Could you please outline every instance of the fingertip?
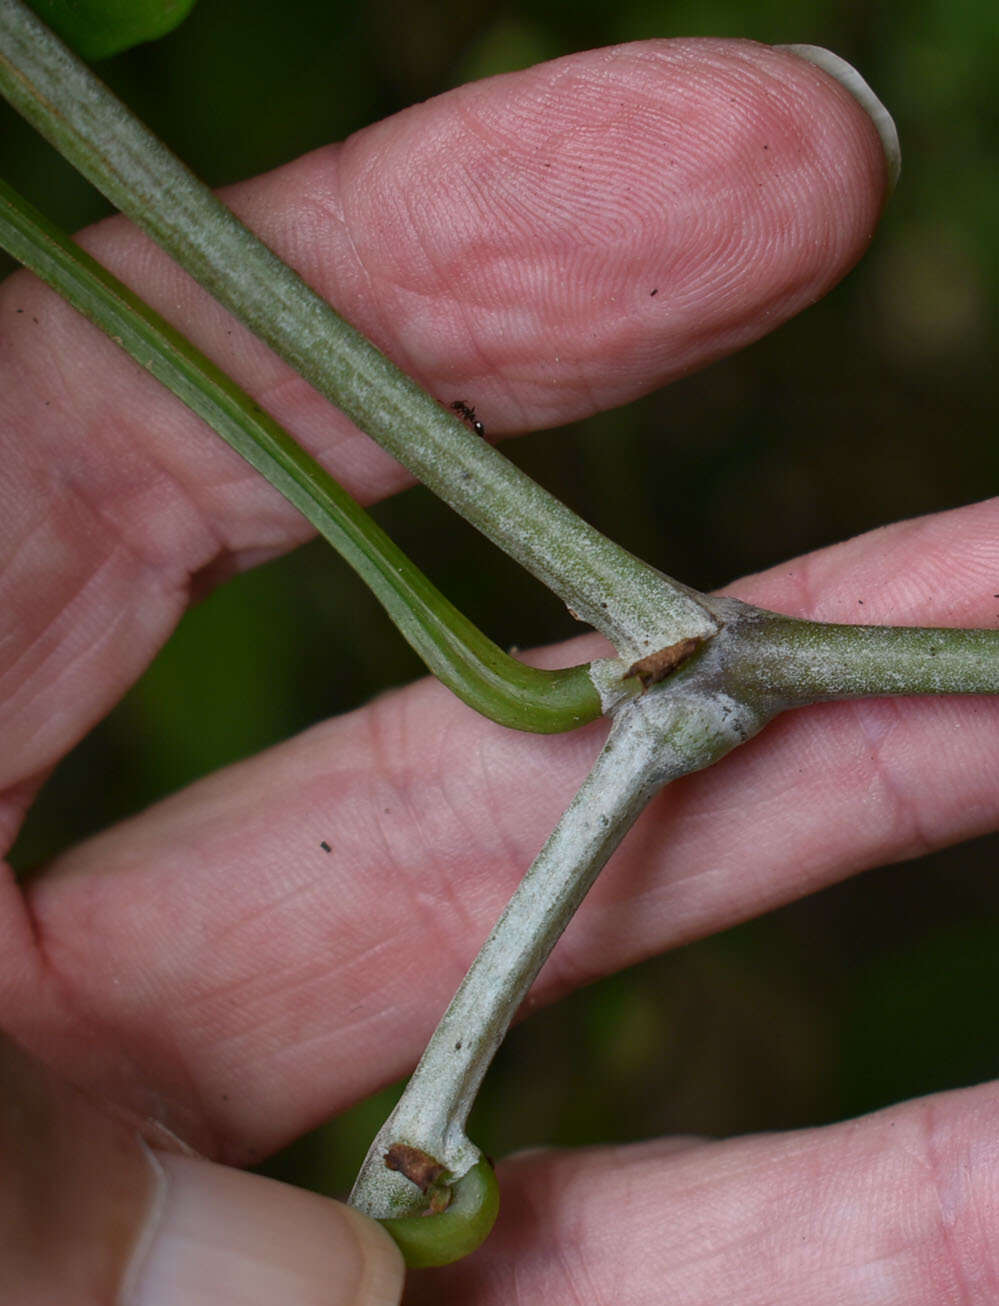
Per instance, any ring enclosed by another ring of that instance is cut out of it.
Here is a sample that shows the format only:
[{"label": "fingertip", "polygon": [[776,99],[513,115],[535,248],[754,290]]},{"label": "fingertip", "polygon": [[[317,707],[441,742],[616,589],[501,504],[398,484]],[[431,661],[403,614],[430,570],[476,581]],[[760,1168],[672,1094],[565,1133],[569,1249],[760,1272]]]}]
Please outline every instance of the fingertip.
[{"label": "fingertip", "polygon": [[199,1158],[160,1154],[152,1158],[160,1188],[148,1231],[138,1245],[120,1295],[119,1306],[271,1306],[397,1306],[402,1294],[403,1261],[393,1242],[375,1222],[330,1199],[267,1178],[223,1167]]},{"label": "fingertip", "polygon": [[856,68],[839,55],[823,47],[807,44],[788,44],[775,47],[789,52],[816,66],[832,77],[851,93],[871,119],[882,145],[885,157],[889,193],[895,189],[901,170],[901,150],[897,127],[887,108]]}]

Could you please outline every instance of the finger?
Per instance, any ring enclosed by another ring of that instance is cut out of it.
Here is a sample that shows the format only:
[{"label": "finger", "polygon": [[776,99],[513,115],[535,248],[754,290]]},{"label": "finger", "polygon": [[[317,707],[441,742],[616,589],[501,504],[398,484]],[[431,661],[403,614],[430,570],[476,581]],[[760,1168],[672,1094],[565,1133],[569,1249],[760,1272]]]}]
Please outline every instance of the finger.
[{"label": "finger", "polygon": [[[200,1147],[240,1161],[251,1160],[411,1067],[467,965],[600,747],[602,727],[554,738],[527,737],[483,722],[429,681],[395,694],[196,785],[68,855],[28,891],[24,905],[7,899],[8,941],[0,974],[0,1004],[21,1035],[140,1117],[156,1117]],[[993,828],[999,813],[996,784],[999,703],[981,698],[829,705],[791,714],[716,767],[671,786],[641,819],[575,919],[534,989],[536,1001],[829,884],[851,872]],[[861,596],[879,620],[986,623],[994,618],[998,501],[878,532],[744,583],[739,592],[808,615],[848,618]]]},{"label": "finger", "polygon": [[229,1170],[192,1156],[150,1152],[130,1126],[106,1115],[0,1035],[0,1299],[23,1306],[109,1306],[173,1306],[181,1300],[188,1306],[270,1306],[275,1302],[306,1306],[321,1300],[329,1306],[391,1306],[400,1299],[403,1271],[398,1251],[378,1224],[339,1204],[274,1181]]},{"label": "finger", "polygon": [[[451,92],[228,193],[237,211],[339,308],[445,402],[471,397],[492,432],[562,421],[635,396],[757,337],[818,297],[856,262],[875,225],[885,190],[882,150],[870,119],[838,82],[792,54],[745,42],[648,42],[578,55]],[[0,428],[6,445],[0,508],[6,566],[0,580],[0,605],[14,617],[15,637],[0,648],[5,749],[0,787],[38,777],[119,697],[159,647],[188,601],[192,583],[298,543],[306,529],[292,509],[142,371],[39,284],[22,275],[0,291],[0,317],[9,376],[0,390]],[[243,331],[131,227],[113,220],[87,233],[83,242],[238,378],[358,495],[369,500],[401,484],[401,469]]]},{"label": "finger", "polygon": [[572,1152],[527,1154],[500,1167],[502,1206],[493,1235],[472,1258],[439,1271],[413,1273],[405,1299],[409,1306],[443,1299],[455,1306],[524,1306],[541,1300],[559,1306],[581,1301],[606,1306],[771,1306],[775,1303],[808,1302],[810,1306],[936,1306],[953,1300],[967,1306],[991,1306],[999,1292],[997,1146],[999,1115],[995,1085],[915,1101],[853,1122],[781,1135],[681,1145],[664,1142]]}]

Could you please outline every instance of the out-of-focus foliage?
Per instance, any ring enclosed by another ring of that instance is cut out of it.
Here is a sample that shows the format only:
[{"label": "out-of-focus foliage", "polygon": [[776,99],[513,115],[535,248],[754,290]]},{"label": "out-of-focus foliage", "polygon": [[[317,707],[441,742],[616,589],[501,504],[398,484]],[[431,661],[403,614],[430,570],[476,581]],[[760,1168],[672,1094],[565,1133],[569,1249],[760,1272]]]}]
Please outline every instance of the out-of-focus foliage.
[{"label": "out-of-focus foliage", "polygon": [[[870,255],[828,299],[750,350],[626,409],[505,446],[520,464],[608,533],[681,578],[703,588],[886,522],[995,494],[999,477],[995,372],[999,295],[999,177],[994,79],[999,63],[999,32],[992,0],[882,0],[622,0],[617,4],[451,0],[349,4],[325,0],[243,0],[237,13],[221,0],[203,0],[177,33],[101,65],[101,75],[210,182],[225,183],[275,165],[449,86],[583,48],[652,36],[723,35],[826,44],[857,64],[896,115],[903,143],[903,177]],[[815,1122],[999,1072],[992,1029],[999,991],[999,887],[995,838],[869,875],[599,984],[516,1029],[488,1081],[472,1134],[491,1150],[672,1132],[722,1133]],[[418,674],[420,669],[361,586],[326,549],[314,544],[228,584],[192,610],[151,671],[53,778],[17,849],[19,865],[29,868],[64,843],[219,766]],[[574,633],[565,611],[419,489],[378,508],[380,519],[451,597],[501,642],[529,645]],[[7,113],[0,117],[0,168],[56,219],[76,227],[102,214],[103,204]],[[291,1150],[280,1171],[334,1190],[344,1187],[386,1109],[386,1094]]]},{"label": "out-of-focus foliage", "polygon": [[28,0],[31,6],[48,25],[83,58],[88,60],[101,59],[120,53],[140,43],[156,39],[173,30],[187,15],[196,0]]}]

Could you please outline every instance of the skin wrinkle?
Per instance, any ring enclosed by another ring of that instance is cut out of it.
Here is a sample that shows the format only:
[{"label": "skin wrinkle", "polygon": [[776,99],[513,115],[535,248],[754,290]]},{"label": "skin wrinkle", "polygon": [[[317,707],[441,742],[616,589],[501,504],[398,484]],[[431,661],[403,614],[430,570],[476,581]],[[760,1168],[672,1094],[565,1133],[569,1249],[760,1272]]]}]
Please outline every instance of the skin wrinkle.
[{"label": "skin wrinkle", "polygon": [[[48,1023],[59,1023],[61,1037],[80,1046],[104,1047],[111,1050],[111,1064],[103,1074],[115,1090],[100,1094],[110,1109],[155,1143],[162,1140],[161,1128],[208,1155],[222,1151],[222,1137],[212,1132],[207,1104],[198,1089],[190,1058],[164,1022],[149,1039],[143,1010],[126,1022],[121,1011],[102,1013],[82,986],[74,985],[64,957],[58,958],[48,942],[48,931],[43,917],[34,910],[33,895],[29,891],[21,895],[33,927],[39,972],[34,990],[48,989]],[[170,1092],[164,1094],[155,1087],[157,1067],[169,1065]],[[23,1037],[23,1030],[18,1033],[27,1048],[32,1049],[34,1041]],[[86,923],[81,921],[81,938],[87,938]],[[44,1046],[44,1031],[40,1031],[39,1053]],[[61,940],[60,951],[65,951],[65,940]],[[178,1081],[184,1091],[177,1095]],[[78,1085],[86,1091],[87,1083]]]},{"label": "skin wrinkle", "polygon": [[395,329],[392,353],[394,359],[404,372],[432,388],[436,382],[426,377],[433,365],[433,346],[422,350],[416,331],[409,333],[405,328],[405,320],[418,318],[419,314],[407,312],[400,323],[396,320],[398,308],[404,300],[410,309],[414,302],[426,301],[433,306],[433,317],[451,316],[440,311],[445,303],[453,311],[454,301],[440,294],[440,284],[446,284],[433,257],[430,231],[423,219],[419,199],[403,189],[398,200],[398,207],[405,215],[405,241],[407,250],[416,250],[418,263],[425,263],[430,272],[433,284],[428,289],[408,287],[383,277],[375,284],[375,292],[379,305],[391,306]]},{"label": "skin wrinkle", "polygon": [[[328,950],[321,944],[326,935],[336,939],[338,894],[324,898],[309,893],[303,907],[303,927],[298,929],[297,950],[314,953],[315,961],[288,972],[278,966],[279,983],[273,985],[271,968],[243,970],[222,985],[214,983],[202,996],[206,1016],[196,1036],[206,1054],[205,1071],[211,1075],[211,1063],[220,1046],[230,1042],[239,1046],[254,1042],[257,1035],[268,1044],[271,1056],[283,1040],[290,1056],[299,1056],[310,1040],[348,1039],[348,1027],[341,1019],[332,1030],[323,1023],[321,1014],[329,986],[341,992],[341,973],[349,984],[349,969],[356,964],[356,955],[340,946]],[[246,956],[260,956],[267,943],[267,935],[274,933],[273,925],[247,940]],[[265,1031],[274,1030],[274,1037],[264,1040]],[[215,1010],[224,997],[223,1012]],[[320,1032],[313,1037],[312,1026],[318,1026]],[[266,925],[265,917],[261,914],[260,926]],[[377,951],[383,946],[379,943],[371,946]],[[293,922],[290,937],[296,937]],[[312,947],[314,935],[318,945]]]},{"label": "skin wrinkle", "polygon": [[22,314],[9,313],[4,316],[13,319],[9,329],[14,353],[13,367],[32,366],[32,360],[37,357],[36,332],[29,333],[25,325],[17,331],[18,319],[22,321],[27,315],[45,314],[45,330],[52,339],[54,347],[47,351],[45,359],[43,392],[52,417],[60,417],[72,421],[76,406],[75,387],[70,377],[70,354],[60,347],[59,336],[67,334],[72,325],[68,320],[71,310],[60,300],[47,293],[26,271],[17,275],[29,297],[34,301],[32,307]]},{"label": "skin wrinkle", "polygon": [[[346,200],[348,189],[343,182],[343,159],[349,158],[352,137],[342,144],[323,148],[323,187],[313,186],[310,195],[316,214],[314,243],[307,247],[328,255],[319,278],[321,285],[337,287],[339,309],[348,321],[355,321],[362,312],[381,311],[378,328],[383,339],[388,335],[384,311],[380,310],[370,270],[362,257],[347,210]],[[330,222],[341,239],[329,240]]]},{"label": "skin wrinkle", "polygon": [[[162,549],[142,531],[133,531],[132,524],[110,505],[112,495],[104,495],[89,486],[84,476],[65,481],[60,489],[82,508],[86,517],[108,537],[108,552],[104,565],[110,563],[119,548],[135,565],[136,571],[152,579],[162,591],[165,599],[175,596],[180,602],[177,612],[186,608],[187,589],[191,574],[218,559],[225,549],[216,524],[209,515],[202,513],[199,520],[205,544],[209,546],[201,558],[180,566],[170,557],[170,550]],[[156,483],[157,498],[164,490],[168,495],[179,489],[174,478],[165,468],[156,466],[161,478]],[[185,508],[197,506],[181,492],[176,502]],[[147,483],[140,491],[144,498],[150,494],[151,486]],[[64,505],[54,503],[49,510],[56,514]],[[121,486],[115,486],[113,494],[121,498]],[[190,539],[194,533],[185,528],[184,534]],[[142,580],[141,587],[145,591],[149,582]],[[96,581],[98,574],[95,570],[91,579]],[[174,515],[167,512],[167,521]],[[168,610],[175,606],[168,601]]]},{"label": "skin wrinkle", "polygon": [[[868,700],[861,700],[853,704],[853,715],[871,773],[872,785],[887,798],[891,818],[886,842],[889,847],[905,848],[905,856],[921,856],[933,851],[936,845],[921,819],[919,801],[906,794],[903,782],[904,772],[893,765],[888,756],[896,726],[900,723],[906,707],[896,700],[878,701],[876,706]],[[874,715],[891,719],[891,724],[874,734],[870,727]]]},{"label": "skin wrinkle", "polygon": [[[0,683],[9,676],[17,677],[23,662],[33,663],[37,646],[44,640],[52,625],[51,621],[29,635],[30,643],[19,650],[16,630],[10,630],[0,638],[0,652],[6,647],[13,652],[13,660],[0,662]],[[27,524],[28,528],[16,545],[0,578],[1,582],[6,582],[5,587],[17,591],[16,575],[11,581],[11,573],[16,572],[18,564],[23,554],[30,554],[38,538],[43,537],[51,531],[51,523],[41,520],[36,520]],[[15,612],[15,622],[23,629],[20,612]]]},{"label": "skin wrinkle", "polygon": [[[243,936],[270,930],[277,919],[293,918],[293,914],[286,911],[287,905],[302,902],[311,908],[314,899],[320,896],[315,891],[322,877],[318,874],[311,880],[293,884],[277,894],[226,920],[222,926],[213,936],[213,946],[218,950],[220,945],[238,942]],[[209,996],[212,1001],[222,998],[230,998],[245,990],[247,986],[259,985],[263,977],[255,970],[247,974],[241,974],[220,984],[214,984]],[[307,975],[294,982],[298,983],[307,982]],[[252,956],[252,949],[247,950]]]},{"label": "skin wrinkle", "polygon": [[[340,1080],[335,1101],[318,1087],[303,1105],[302,1128],[307,1130],[329,1116],[330,1112],[378,1089],[410,1067],[396,1058],[386,1067],[383,1057],[378,1079],[373,1083],[363,1067],[397,1038],[396,1030],[386,1024],[386,1008],[401,1005],[399,994],[384,995],[379,988],[368,986],[347,1002],[335,1026],[309,1024],[307,1012],[300,1031],[289,1026],[283,1005],[265,1018],[264,1028],[272,1032],[265,1054],[273,1069],[273,1085],[266,1097],[243,1103],[241,1091],[247,1059],[261,1057],[260,1041],[248,1021],[238,1036],[227,1039],[225,1063],[214,1076],[216,1084],[229,1087],[230,1102],[220,1107],[226,1118],[218,1120],[224,1159],[240,1157],[243,1139],[261,1135],[252,1125],[261,1111],[272,1115],[282,1110],[285,1077],[300,1077],[303,1066],[308,1068],[312,1078]],[[380,969],[395,975],[401,954],[396,944],[375,939],[364,956],[378,957],[385,952],[396,965]],[[321,972],[347,996],[353,986],[350,968],[335,967]],[[232,1102],[236,1101],[243,1128],[234,1128]],[[351,1050],[347,1059],[342,1054],[341,1045],[346,1041]]]},{"label": "skin wrinkle", "polygon": [[990,1306],[999,1288],[999,1260],[995,1257],[996,1230],[988,1228],[987,1220],[979,1216],[975,1200],[974,1175],[968,1173],[966,1144],[957,1156],[949,1155],[946,1145],[954,1129],[946,1121],[942,1129],[938,1127],[939,1107],[934,1098],[928,1098],[921,1106],[917,1119],[920,1126],[919,1135],[924,1151],[920,1159],[932,1188],[939,1217],[939,1244],[944,1254],[949,1272],[946,1277],[956,1286],[955,1306]]},{"label": "skin wrinkle", "polygon": [[[32,647],[14,665],[7,674],[15,675],[25,659],[29,662],[29,675],[18,679],[14,692],[4,702],[7,729],[11,730],[19,718],[29,714],[29,709],[52,690],[52,679],[57,683],[78,680],[77,668],[97,655],[103,646],[114,643],[116,631],[121,628],[130,628],[128,611],[123,609],[109,618],[110,624],[101,628],[95,639],[84,644],[78,635],[74,642],[77,647],[68,649],[66,640],[51,639],[53,628],[65,624],[71,611],[82,604],[90,590],[101,588],[103,574],[114,562],[109,556],[89,575],[83,578],[68,601],[34,639]],[[92,722],[83,722],[67,740],[64,732],[58,729],[59,722],[43,712],[42,716],[49,728],[48,733],[57,737],[57,743],[47,751],[51,756],[41,760],[48,765],[54,758],[56,748],[62,750],[75,744]],[[32,659],[30,655],[41,651],[41,657]],[[49,669],[55,666],[55,676],[50,676]]]},{"label": "skin wrinkle", "polygon": [[[397,758],[406,758],[411,752],[402,742],[407,732],[405,713],[398,713],[393,695],[376,700],[371,706],[366,723],[366,737],[372,763],[373,782],[387,784],[395,800],[387,811],[380,796],[375,802],[376,827],[387,857],[400,873],[394,881],[406,890],[414,914],[422,923],[432,942],[429,949],[420,948],[424,955],[450,959],[454,970],[462,974],[471,958],[466,940],[477,933],[461,891],[434,850],[434,840],[424,837],[420,812],[424,804],[415,801],[411,793],[412,779],[407,772],[400,777]],[[414,837],[422,845],[429,866],[414,875],[411,868]],[[455,930],[453,917],[441,908],[445,903],[460,921],[461,929]],[[429,884],[436,886],[429,896],[421,887],[424,873]],[[400,807],[409,814],[409,825],[400,827]],[[427,784],[426,774],[419,777],[420,788]],[[436,771],[430,784],[437,791]],[[405,850],[406,858],[400,859],[399,847]],[[439,869],[436,877],[430,869],[436,865]]]},{"label": "skin wrinkle", "polygon": [[[36,994],[44,991],[46,1012],[49,1022],[55,1012],[61,1025],[68,1025],[71,1030],[70,1038],[77,1042],[92,1040],[94,1047],[106,1046],[113,1049],[115,1058],[120,1060],[124,1052],[119,1037],[120,1031],[97,1018],[89,1008],[86,992],[74,983],[55,961],[50,951],[45,920],[34,909],[34,901],[30,892],[21,892],[19,896],[23,916],[30,933],[33,946],[30,957],[33,974],[32,989]],[[18,1036],[28,1050],[34,1050],[32,1043],[19,1032]],[[105,1030],[110,1037],[103,1037]],[[39,1051],[45,1045],[41,1041]]]},{"label": "skin wrinkle", "polygon": [[[929,1181],[932,1197],[935,1202],[939,1221],[939,1242],[949,1273],[933,1277],[941,1279],[948,1278],[956,1287],[959,1295],[955,1299],[950,1292],[947,1297],[954,1301],[954,1306],[976,1306],[969,1290],[963,1262],[954,1237],[953,1218],[949,1218],[945,1207],[944,1190],[949,1177],[941,1157],[937,1155],[934,1136],[934,1104],[930,1101],[924,1105],[919,1117],[924,1152],[920,1160]],[[944,1283],[940,1283],[940,1288],[945,1288]]]},{"label": "skin wrinkle", "polygon": [[[475,305],[468,293],[469,287],[463,283],[459,284],[460,296],[448,292],[454,281],[453,277],[434,254],[431,245],[433,225],[427,223],[425,209],[415,212],[412,202],[406,201],[407,231],[426,265],[434,270],[435,286],[430,290],[420,292],[418,299],[434,304],[440,311],[445,305],[451,318],[457,309],[466,325],[465,339],[472,344],[477,366],[470,369],[465,362],[461,370],[472,377],[473,387],[479,374],[485,376],[495,369],[487,360],[480,342],[481,336],[475,328]],[[400,279],[396,279],[390,284],[397,300],[401,294],[410,297],[415,292]],[[358,260],[362,258],[357,242],[352,239],[352,247]],[[454,99],[460,110],[462,100],[457,95]],[[393,322],[395,333],[399,330],[398,322]],[[427,370],[425,365],[415,373]]]},{"label": "skin wrinkle", "polygon": [[[155,997],[121,990],[115,978],[111,982],[116,995],[127,1000],[105,1011],[86,986],[72,984],[74,970],[100,977],[116,965],[114,954],[107,951],[100,915],[99,896],[86,895],[82,913],[77,908],[77,942],[51,934],[44,913],[36,911],[34,883],[27,886],[22,897],[33,921],[44,970],[32,987],[33,998],[40,1005],[32,1024],[10,1021],[18,1039],[47,1059],[78,1061],[77,1073],[67,1076],[87,1091],[99,1093],[115,1112],[156,1143],[164,1126],[171,1135],[205,1154],[222,1154],[225,1139],[210,1128],[211,1113],[196,1087],[194,1048],[186,1053],[169,1020],[149,1024],[145,1003],[155,1006]],[[91,1048],[108,1048],[97,1085],[91,1084]],[[141,977],[132,971],[133,982]]]},{"label": "skin wrinkle", "polygon": [[585,1258],[578,1255],[578,1242],[570,1239],[568,1243],[571,1251],[563,1244],[558,1244],[554,1250],[554,1259],[561,1265],[569,1303],[575,1306],[591,1306],[601,1298],[595,1289],[593,1276],[588,1272]]},{"label": "skin wrinkle", "polygon": [[[480,779],[480,791],[484,796],[484,816],[488,818],[497,845],[492,854],[493,859],[514,867],[519,865],[519,851],[508,825],[502,801],[494,790],[483,747],[481,743],[474,754]],[[455,807],[456,816],[460,815],[460,809]]]},{"label": "skin wrinkle", "polygon": [[[79,593],[85,595],[92,584],[101,589],[108,566],[115,567],[118,549],[122,549],[146,577],[141,583],[132,582],[148,596],[151,581],[163,581],[164,621],[170,625],[186,601],[186,586],[178,579],[183,568],[169,559],[171,552],[149,539],[148,528],[137,536],[129,530],[119,511],[108,511],[106,505],[116,495],[120,497],[120,472],[111,473],[117,482],[112,489],[104,480],[87,479],[83,474],[60,475],[57,490],[59,498],[65,501],[68,494],[82,509],[82,514],[73,514],[78,529],[89,523],[98,523],[101,533],[108,537],[108,551],[86,579],[81,580]],[[218,540],[215,524],[211,517],[202,512],[203,533]],[[105,709],[106,703],[95,704],[92,717],[80,724],[74,739]],[[188,528],[182,534],[188,549],[199,533]],[[175,486],[177,481],[161,463],[157,470]],[[100,440],[85,439],[81,448],[100,448]],[[97,425],[99,436],[104,426],[92,415],[88,425]],[[175,502],[193,506],[192,500],[181,494]],[[64,619],[66,606],[62,604],[53,620]],[[115,621],[127,621],[129,611],[125,608]],[[25,342],[27,332],[17,332],[18,343]],[[70,385],[62,369],[58,374],[64,385]],[[177,592],[177,602],[170,601],[169,592]],[[45,639],[49,627],[37,637]],[[33,648],[26,651],[25,656],[34,656]],[[90,460],[88,471],[92,471],[95,464]],[[61,645],[54,652],[58,658]],[[117,685],[115,689],[118,693],[123,686]],[[174,514],[167,513],[168,522]],[[107,493],[100,493],[98,486]]]}]

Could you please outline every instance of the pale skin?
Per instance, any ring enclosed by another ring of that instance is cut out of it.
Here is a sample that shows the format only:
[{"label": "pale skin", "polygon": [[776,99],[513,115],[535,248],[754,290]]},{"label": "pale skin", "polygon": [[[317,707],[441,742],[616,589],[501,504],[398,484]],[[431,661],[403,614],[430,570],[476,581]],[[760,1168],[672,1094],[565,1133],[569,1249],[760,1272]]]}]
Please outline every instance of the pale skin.
[{"label": "pale skin", "polygon": [[[214,776],[65,854],[23,894],[9,875],[0,882],[0,1024],[13,1039],[115,1116],[108,1138],[167,1135],[228,1166],[251,1163],[410,1068],[476,949],[592,761],[605,727],[540,739],[482,721],[433,682],[420,682]],[[791,54],[745,43],[672,41],[591,52],[445,95],[229,192],[231,205],[341,310],[434,393],[472,395],[493,439],[620,404],[751,341],[824,294],[864,253],[886,195],[880,143],[866,115],[837,83]],[[534,1154],[499,1165],[503,1207],[494,1236],[467,1263],[413,1276],[405,1300],[485,1306],[537,1303],[869,1306],[985,1306],[999,1296],[999,1106],[993,1085],[908,1103],[861,1121],[777,1137]],[[143,671],[191,599],[228,574],[295,545],[307,531],[289,507],[167,394],[38,283],[20,274],[0,287],[1,610],[8,615],[0,648],[0,831],[8,848],[45,775]],[[864,869],[994,829],[999,811],[999,703],[984,698],[846,702],[790,714],[713,769],[679,783],[651,805],[557,948],[535,991],[541,1002],[638,959],[724,927]],[[883,530],[733,584],[738,597],[796,615],[851,622],[861,592],[870,623],[992,626],[999,569],[999,499]],[[401,469],[250,339],[124,222],[88,231],[86,245],[237,378],[359,497],[371,502],[404,484]],[[53,1266],[77,1255],[101,1265],[77,1302],[104,1306],[125,1245],[38,1225]],[[4,1200],[18,1206],[21,1182],[66,1160],[10,1130],[4,1141]],[[604,651],[589,637],[538,656],[554,666]],[[758,141],[766,140],[766,205],[760,204]],[[622,296],[646,282],[659,290],[623,309]],[[145,1177],[135,1177],[134,1221],[142,1223]]]}]

